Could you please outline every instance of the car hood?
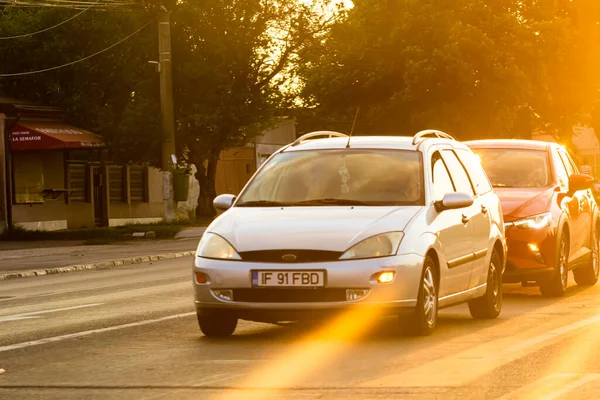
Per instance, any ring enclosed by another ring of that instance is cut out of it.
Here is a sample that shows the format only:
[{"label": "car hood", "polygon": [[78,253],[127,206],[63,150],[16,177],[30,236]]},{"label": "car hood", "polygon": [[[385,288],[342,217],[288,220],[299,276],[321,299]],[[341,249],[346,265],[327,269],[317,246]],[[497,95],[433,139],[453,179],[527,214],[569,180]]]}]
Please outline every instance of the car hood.
[{"label": "car hood", "polygon": [[505,221],[510,222],[522,218],[546,212],[548,208],[554,193],[554,187],[549,188],[496,188],[495,190],[500,200]]},{"label": "car hood", "polygon": [[227,239],[239,252],[262,250],[306,249],[317,250],[344,251],[354,244],[370,236],[391,231],[403,231],[409,222],[422,207],[344,207],[273,207],[257,208],[235,207],[229,210],[216,219],[206,231],[218,234]]}]

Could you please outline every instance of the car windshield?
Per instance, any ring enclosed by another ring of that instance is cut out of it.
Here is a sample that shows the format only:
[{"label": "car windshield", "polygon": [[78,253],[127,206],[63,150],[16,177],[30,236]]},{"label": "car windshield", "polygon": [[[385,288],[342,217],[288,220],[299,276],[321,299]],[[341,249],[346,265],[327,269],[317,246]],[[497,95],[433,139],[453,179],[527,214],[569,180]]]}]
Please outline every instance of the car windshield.
[{"label": "car windshield", "polygon": [[237,206],[284,206],[357,205],[377,206],[392,205],[424,205],[422,161],[421,154],[415,151],[356,149],[338,150],[293,151],[280,153],[272,158],[250,183],[240,196]]},{"label": "car windshield", "polygon": [[499,188],[505,187],[510,188],[520,188],[547,187],[552,183],[547,153],[543,151],[515,149],[473,149],[479,155],[483,167],[494,187]]}]

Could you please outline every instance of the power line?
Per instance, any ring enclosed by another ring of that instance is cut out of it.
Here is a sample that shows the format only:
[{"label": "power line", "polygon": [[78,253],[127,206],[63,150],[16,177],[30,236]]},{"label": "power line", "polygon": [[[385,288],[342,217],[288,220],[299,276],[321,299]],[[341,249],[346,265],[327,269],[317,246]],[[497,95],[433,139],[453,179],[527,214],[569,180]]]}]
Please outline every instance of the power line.
[{"label": "power line", "polygon": [[131,34],[117,42],[106,48],[102,50],[90,55],[72,62],[57,66],[39,70],[24,72],[16,73],[0,74],[0,77],[12,77],[29,75],[46,72],[59,69],[73,65],[87,60],[103,53],[113,48],[129,39],[141,31],[156,19],[155,17]]},{"label": "power line", "polygon": [[100,2],[100,0],[96,0],[96,1],[81,11],[70,18],[55,25],[38,31],[26,34],[16,35],[12,36],[0,37],[0,40],[4,40],[22,38],[31,36],[51,30],[60,26],[76,18]]},{"label": "power line", "polygon": [[[84,7],[89,5],[95,0],[38,0],[34,1],[20,0],[0,0],[0,4],[16,6],[37,7]],[[119,6],[136,5],[132,0],[102,0],[102,5]]]},{"label": "power line", "polygon": [[[66,1],[42,0],[31,2],[23,0],[0,0],[0,6],[4,5],[16,8],[30,9],[33,8],[59,8],[77,10],[87,9],[92,1],[82,0],[84,1]],[[109,10],[114,11],[124,9],[133,10],[141,7],[137,4],[127,0],[101,0],[94,3],[95,6],[93,10],[105,11]]]}]

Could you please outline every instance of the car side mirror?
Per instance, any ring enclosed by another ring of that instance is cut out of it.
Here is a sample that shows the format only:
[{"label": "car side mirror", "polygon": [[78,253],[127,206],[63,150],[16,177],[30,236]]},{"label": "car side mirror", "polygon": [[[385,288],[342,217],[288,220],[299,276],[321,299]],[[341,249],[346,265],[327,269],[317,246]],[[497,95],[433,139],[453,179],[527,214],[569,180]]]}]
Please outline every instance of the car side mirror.
[{"label": "car side mirror", "polygon": [[223,194],[216,197],[213,202],[215,209],[222,212],[228,210],[232,205],[236,198],[236,196],[231,194]]},{"label": "car side mirror", "polygon": [[462,192],[454,192],[452,193],[447,193],[443,198],[443,199],[434,203],[436,210],[440,212],[447,210],[465,208],[470,206],[473,204],[474,200],[473,196],[469,194]]},{"label": "car side mirror", "polygon": [[569,178],[569,194],[573,194],[578,191],[587,190],[592,188],[594,182],[594,178],[592,176],[584,174],[572,174]]}]

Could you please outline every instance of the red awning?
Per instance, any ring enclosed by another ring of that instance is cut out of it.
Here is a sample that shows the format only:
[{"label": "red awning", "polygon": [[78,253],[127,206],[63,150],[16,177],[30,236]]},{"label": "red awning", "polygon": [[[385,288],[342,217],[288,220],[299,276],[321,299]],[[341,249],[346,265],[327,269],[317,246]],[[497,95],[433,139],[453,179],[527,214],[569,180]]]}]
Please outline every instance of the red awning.
[{"label": "red awning", "polygon": [[91,132],[65,124],[56,122],[37,122],[20,122],[13,127],[10,132],[11,136],[10,147],[12,151],[63,149],[79,149],[100,148],[106,146],[99,136]]}]

